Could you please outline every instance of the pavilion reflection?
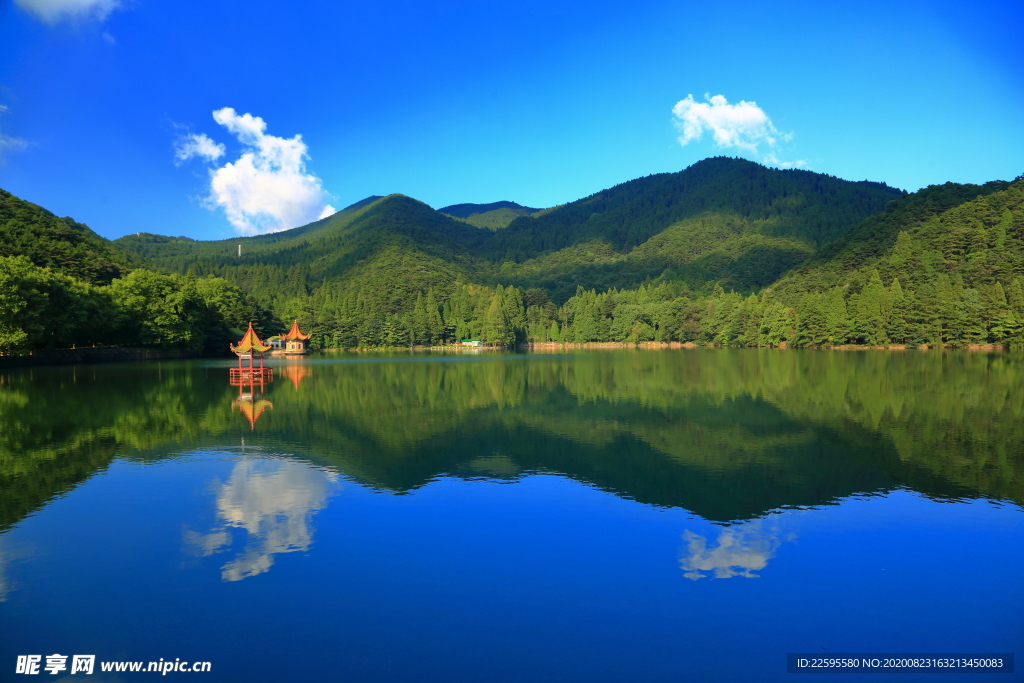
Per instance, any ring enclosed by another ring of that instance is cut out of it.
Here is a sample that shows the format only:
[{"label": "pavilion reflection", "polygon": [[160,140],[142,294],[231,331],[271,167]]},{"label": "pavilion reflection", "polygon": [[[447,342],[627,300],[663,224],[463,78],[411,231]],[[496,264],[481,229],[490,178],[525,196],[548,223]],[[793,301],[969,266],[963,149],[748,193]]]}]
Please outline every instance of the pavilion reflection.
[{"label": "pavilion reflection", "polygon": [[250,391],[245,392],[241,386],[238,398],[233,400],[231,404],[231,409],[238,409],[246,418],[250,424],[251,430],[255,430],[255,424],[264,411],[268,408],[273,408],[273,403],[264,397],[262,391],[263,385],[260,386],[261,391],[257,392],[251,386]]},{"label": "pavilion reflection", "polygon": [[[204,557],[231,550],[241,539],[245,543],[234,559],[222,565],[221,574],[224,581],[236,581],[269,571],[277,554],[310,550],[313,539],[312,515],[326,506],[327,499],[338,489],[337,474],[289,459],[247,458],[236,463],[228,480],[216,488],[217,524],[206,534],[186,530],[185,543],[193,555]],[[244,532],[243,539],[238,538],[239,532]]]},{"label": "pavilion reflection", "polygon": [[[271,346],[261,341],[250,322],[249,327],[242,339],[237,345],[230,345],[231,350],[238,356],[239,363],[237,368],[231,368],[229,375],[230,385],[239,387],[239,396],[231,404],[233,409],[237,408],[249,421],[251,429],[254,430],[256,421],[267,408],[272,408],[273,404],[264,397],[265,386],[273,381],[273,369],[263,365],[263,355],[270,350]],[[254,364],[257,359],[260,365]]]},{"label": "pavilion reflection", "polygon": [[297,391],[303,379],[312,375],[312,368],[300,360],[289,358],[286,364],[281,369],[286,378],[291,382]]},{"label": "pavilion reflection", "polygon": [[[740,576],[748,578],[759,578],[757,572],[765,568],[782,542],[779,526],[766,526],[762,520],[725,528],[719,533],[714,545],[709,544],[707,537],[687,530],[683,534],[684,545],[680,559],[680,564],[686,578],[696,580],[706,577],[719,578],[728,578]],[[791,540],[795,537],[790,535],[784,540]]]}]

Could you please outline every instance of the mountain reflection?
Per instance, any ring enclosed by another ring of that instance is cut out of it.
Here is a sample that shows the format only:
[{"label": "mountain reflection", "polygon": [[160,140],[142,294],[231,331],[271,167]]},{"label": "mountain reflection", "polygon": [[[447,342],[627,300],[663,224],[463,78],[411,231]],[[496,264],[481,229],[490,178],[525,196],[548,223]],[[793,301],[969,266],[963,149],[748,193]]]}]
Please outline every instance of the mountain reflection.
[{"label": "mountain reflection", "polygon": [[[710,521],[733,522],[760,518],[779,508],[825,504],[851,495],[905,488],[948,500],[979,496],[1024,503],[1024,354],[785,351],[768,349],[698,349],[590,352],[543,355],[494,354],[475,357],[322,355],[274,365],[286,381],[265,384],[265,396],[243,395],[227,384],[228,365],[212,361],[94,367],[75,373],[74,367],[0,373],[0,523],[1,531],[103,469],[116,457],[159,459],[188,447],[222,448],[243,436],[259,446],[305,455],[314,462],[381,490],[404,492],[428,485],[442,474],[513,481],[529,472],[556,472],[644,504],[684,508]],[[223,551],[225,538],[216,534],[246,527],[224,523],[197,547],[203,552]]]},{"label": "mountain reflection", "polygon": [[685,544],[680,560],[680,564],[686,578],[698,580],[707,576],[715,578],[728,578],[740,576],[748,578],[758,578],[756,572],[762,570],[773,557],[781,542],[778,527],[765,527],[761,520],[747,524],[729,527],[722,530],[713,545],[709,545],[707,537],[686,530],[682,536]]},{"label": "mountain reflection", "polygon": [[277,554],[309,550],[313,539],[312,515],[326,506],[327,500],[337,487],[337,475],[294,460],[262,458],[247,458],[236,463],[228,480],[218,485],[216,491],[217,525],[207,533],[187,531],[185,541],[193,554],[202,557],[231,550],[236,544],[234,530],[244,531],[244,547],[236,557],[221,568],[224,581],[236,581],[266,572],[270,569]]}]

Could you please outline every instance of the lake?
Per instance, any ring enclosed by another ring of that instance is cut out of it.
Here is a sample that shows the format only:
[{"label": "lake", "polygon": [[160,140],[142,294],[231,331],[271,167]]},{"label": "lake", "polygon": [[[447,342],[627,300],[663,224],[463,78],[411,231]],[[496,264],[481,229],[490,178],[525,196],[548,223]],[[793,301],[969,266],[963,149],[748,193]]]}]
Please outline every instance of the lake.
[{"label": "lake", "polygon": [[[1024,638],[1024,355],[956,352],[843,352],[752,349],[665,349],[535,353],[314,355],[302,360],[274,360],[271,383],[231,386],[228,359],[10,370],[0,376],[0,680],[35,680],[15,672],[35,667],[45,680],[142,681],[158,676],[211,681],[779,681],[805,677],[787,673],[787,653],[1014,653]],[[1022,680],[1020,663],[1014,674],[963,672],[953,680]],[[74,655],[95,655],[93,673],[73,672]],[[859,675],[817,671],[809,680],[859,680]],[[209,672],[168,671],[181,663],[209,662]],[[880,672],[867,681],[908,680],[901,672]],[[948,680],[943,673],[916,673],[913,681]],[[143,672],[100,670],[138,661]]]}]

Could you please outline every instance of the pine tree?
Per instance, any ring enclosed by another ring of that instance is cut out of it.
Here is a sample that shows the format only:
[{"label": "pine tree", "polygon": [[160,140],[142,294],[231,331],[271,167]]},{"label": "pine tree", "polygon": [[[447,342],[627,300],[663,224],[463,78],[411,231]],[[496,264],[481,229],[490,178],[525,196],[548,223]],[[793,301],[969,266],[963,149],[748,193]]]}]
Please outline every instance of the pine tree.
[{"label": "pine tree", "polygon": [[431,343],[429,328],[427,307],[422,292],[417,292],[416,298],[413,310],[408,319],[407,325],[410,329],[410,345]]},{"label": "pine tree", "polygon": [[456,327],[453,312],[449,301],[445,301],[442,312],[442,341],[449,343],[456,339]]},{"label": "pine tree", "polygon": [[764,345],[773,346],[791,345],[795,342],[798,318],[795,309],[774,301],[767,310],[762,323],[762,340]]},{"label": "pine tree", "polygon": [[508,326],[514,342],[520,342],[525,340],[526,336],[526,315],[520,290],[517,287],[511,286],[505,289],[502,302]]},{"label": "pine tree", "polygon": [[988,328],[983,318],[984,306],[981,295],[977,289],[973,288],[962,289],[959,308],[960,316],[960,325],[959,344],[977,344],[985,342],[988,336]]},{"label": "pine tree", "polygon": [[904,269],[912,257],[913,251],[913,244],[909,234],[905,231],[900,231],[899,235],[890,255],[889,262],[890,266],[896,269]]},{"label": "pine tree", "polygon": [[825,311],[822,302],[823,295],[814,293],[808,293],[801,298],[797,307],[798,323],[796,344],[800,346],[823,346],[828,340]]},{"label": "pine tree", "polygon": [[907,344],[910,336],[909,325],[909,319],[911,315],[908,304],[908,299],[904,294],[902,287],[898,278],[893,278],[889,291],[889,298],[891,311],[889,316],[886,330],[889,340],[896,344]]},{"label": "pine tree", "polygon": [[988,340],[998,341],[993,334],[993,328],[996,318],[1004,313],[1008,307],[1004,289],[1001,283],[996,282],[988,286],[982,285],[978,288],[981,296],[981,323],[986,331]]},{"label": "pine tree", "polygon": [[501,301],[501,295],[496,292],[492,297],[483,321],[483,333],[482,340],[486,345],[508,346],[513,340]]},{"label": "pine tree", "polygon": [[598,325],[596,307],[596,302],[585,299],[577,310],[573,320],[572,331],[572,337],[575,342],[579,343],[583,343],[597,340]]},{"label": "pine tree", "polygon": [[1011,281],[1007,294],[1008,304],[1010,308],[1018,318],[1024,317],[1024,280],[1019,275]]},{"label": "pine tree", "polygon": [[426,343],[433,345],[442,342],[444,335],[444,322],[437,303],[435,291],[432,287],[428,292],[425,302],[426,316]]},{"label": "pine tree", "polygon": [[554,342],[560,342],[562,341],[558,323],[557,320],[552,320],[550,328],[548,332],[548,336],[550,340]]},{"label": "pine tree", "polygon": [[881,345],[887,343],[888,339],[886,333],[887,317],[886,313],[890,308],[888,295],[881,281],[878,271],[872,267],[869,276],[869,280],[857,298],[854,324],[856,337],[864,343],[871,345]]},{"label": "pine tree", "polygon": [[954,301],[952,285],[947,273],[940,273],[933,282],[933,298],[930,312],[933,338],[930,342],[933,346],[941,346],[946,342],[952,339],[955,333],[957,315]]},{"label": "pine tree", "polygon": [[842,287],[836,286],[828,293],[825,305],[825,322],[826,340],[829,345],[842,345],[847,343],[850,333],[851,325],[843,289]]}]

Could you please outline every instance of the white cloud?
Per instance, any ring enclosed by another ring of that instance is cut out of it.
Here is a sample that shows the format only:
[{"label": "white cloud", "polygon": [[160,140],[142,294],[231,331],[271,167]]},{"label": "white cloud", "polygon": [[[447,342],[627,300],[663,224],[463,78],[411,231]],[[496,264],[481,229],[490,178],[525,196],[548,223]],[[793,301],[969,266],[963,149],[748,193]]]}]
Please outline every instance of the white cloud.
[{"label": "white cloud", "polygon": [[762,162],[786,168],[807,166],[805,161],[786,162],[779,160],[774,151],[780,142],[790,141],[792,134],[780,133],[766,113],[754,102],[741,101],[737,104],[730,104],[723,95],[705,96],[706,102],[696,102],[691,94],[673,106],[674,122],[680,133],[678,140],[682,146],[701,139],[708,131],[718,148],[734,148],[761,158]]},{"label": "white cloud", "polygon": [[195,157],[199,157],[213,162],[226,153],[225,145],[215,142],[205,134],[188,134],[179,139],[175,146],[175,159],[179,163]]},{"label": "white cloud", "polygon": [[25,148],[27,146],[27,142],[21,139],[5,135],[0,132],[0,157],[1,159],[6,151],[18,151]]},{"label": "white cloud", "polygon": [[[6,153],[10,151],[19,151],[25,148],[28,144],[25,140],[5,135],[0,131],[0,160],[2,160]],[[8,107],[4,105],[0,105],[0,117],[8,111]]]},{"label": "white cloud", "polygon": [[765,164],[773,165],[783,169],[792,168],[803,168],[807,166],[807,162],[805,160],[789,161],[783,161],[778,159],[774,153],[769,153],[763,156],[763,160]]},{"label": "white cloud", "polygon": [[119,0],[15,0],[15,4],[44,22],[52,25],[64,20],[86,19],[93,18],[102,21],[115,9],[120,6]]},{"label": "white cloud", "polygon": [[[320,179],[306,170],[305,161],[309,158],[308,149],[300,135],[284,138],[266,134],[265,120],[247,113],[240,115],[231,107],[213,111],[213,119],[233,134],[245,148],[238,159],[211,170],[209,206],[222,208],[231,224],[242,234],[257,234],[280,231],[307,224],[333,214],[336,210],[326,202],[328,195],[323,189]],[[225,153],[225,148],[203,134],[191,134],[181,139],[176,147],[175,157],[179,162],[198,156],[212,163]]]}]

